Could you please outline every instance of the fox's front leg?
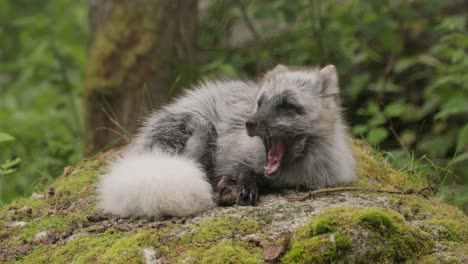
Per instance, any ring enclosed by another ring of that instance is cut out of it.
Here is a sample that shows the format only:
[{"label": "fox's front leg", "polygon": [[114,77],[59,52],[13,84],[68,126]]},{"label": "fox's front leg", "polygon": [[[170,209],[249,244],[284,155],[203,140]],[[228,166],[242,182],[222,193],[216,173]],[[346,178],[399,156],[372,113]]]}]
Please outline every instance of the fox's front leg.
[{"label": "fox's front leg", "polygon": [[213,188],[214,192],[213,199],[215,203],[219,206],[230,206],[235,204],[239,193],[239,186],[236,178],[229,176],[222,176],[219,181],[214,184]]},{"label": "fox's front leg", "polygon": [[246,172],[239,175],[238,182],[238,194],[236,200],[236,204],[243,206],[250,205],[254,205],[258,202],[259,198],[259,183],[258,176],[253,172]]},{"label": "fox's front leg", "polygon": [[266,185],[266,181],[263,176],[254,173],[254,172],[247,171],[242,173],[237,177],[225,176],[221,177],[219,181],[215,184],[214,189],[214,200],[218,205],[223,206],[230,206],[236,204],[243,206],[250,205],[255,205],[259,200],[260,192],[260,188],[262,188]]}]

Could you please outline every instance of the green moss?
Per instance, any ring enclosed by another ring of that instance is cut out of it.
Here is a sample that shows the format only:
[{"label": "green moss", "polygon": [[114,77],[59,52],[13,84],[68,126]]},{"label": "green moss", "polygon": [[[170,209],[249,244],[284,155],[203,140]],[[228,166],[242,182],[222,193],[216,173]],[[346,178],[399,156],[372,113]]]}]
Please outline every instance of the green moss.
[{"label": "green moss", "polygon": [[[42,192],[45,198],[19,198],[8,205],[0,208],[0,220],[29,220],[42,217],[47,215],[49,209],[55,209],[62,207],[66,204],[75,203],[79,202],[78,198],[85,199],[93,204],[95,203],[95,199],[93,195],[93,186],[96,182],[98,177],[103,171],[103,165],[105,162],[104,155],[100,155],[94,159],[86,161],[77,166],[70,175],[59,177],[51,187],[53,187],[55,191],[54,195],[49,195],[47,189]],[[23,212],[22,208],[27,208],[31,209],[30,215],[25,209]],[[14,211],[14,213],[10,213],[9,211]]]},{"label": "green moss", "polygon": [[121,233],[111,230],[101,234],[85,234],[79,235],[70,241],[64,243],[51,245],[45,245],[41,244],[38,246],[23,259],[20,263],[79,263],[95,263],[99,261],[102,255],[120,239],[124,237]]},{"label": "green moss", "polygon": [[427,231],[437,240],[454,241],[468,243],[468,219],[458,208],[443,203],[432,197],[423,197],[415,195],[407,195],[399,198],[399,203],[402,204],[399,209],[405,211],[409,212],[414,220],[418,220],[423,222],[425,226],[431,227],[430,229],[426,228]]},{"label": "green moss", "polygon": [[244,242],[235,241],[231,240],[226,240],[213,246],[203,253],[201,263],[227,263],[238,264],[261,263],[261,255],[259,249],[251,246]]},{"label": "green moss", "polygon": [[379,238],[384,240],[386,248],[382,248],[374,254],[371,254],[375,259],[382,260],[397,258],[404,260],[420,257],[430,253],[434,245],[432,238],[429,235],[418,228],[408,224],[401,215],[392,211],[388,210],[374,208],[370,208],[355,213],[355,217],[359,225],[366,227],[372,232],[378,233],[373,238]]},{"label": "green moss", "polygon": [[27,226],[21,229],[21,237],[25,239],[33,239],[35,234],[44,231],[62,231],[71,226],[71,219],[61,216],[49,216],[29,222]]},{"label": "green moss", "polygon": [[[23,198],[19,198],[11,203],[8,207],[11,208],[15,208],[19,209],[26,206],[34,210],[35,209],[41,209],[47,206],[49,204],[43,199],[37,199]],[[6,206],[5,209],[7,209]]]},{"label": "green moss", "polygon": [[333,233],[329,234],[324,234],[307,238],[302,238],[292,245],[292,249],[282,258],[283,263],[329,263],[336,262],[345,257],[345,253],[352,248],[352,242],[350,238],[340,233]]},{"label": "green moss", "polygon": [[[233,238],[246,236],[252,234],[262,234],[261,226],[258,222],[246,217],[241,218],[232,216],[218,216],[205,219],[196,226],[190,228],[196,231],[192,233],[187,233],[180,237],[176,238],[172,237],[163,244],[169,248],[167,251],[169,259],[175,262],[188,259],[192,263],[199,263],[203,261],[207,263],[217,258],[222,258],[229,259],[230,256],[235,260],[243,260],[240,262],[227,262],[230,263],[252,263],[252,259],[256,259],[255,263],[258,263],[260,259],[260,250],[253,244],[243,242]],[[177,255],[173,254],[178,251]]]},{"label": "green moss", "polygon": [[449,256],[449,257],[443,259],[441,263],[446,264],[463,264],[463,262],[457,258],[453,256]]},{"label": "green moss", "polygon": [[310,229],[309,231],[312,236],[318,235],[330,232],[334,230],[335,221],[331,217],[327,216],[323,217],[315,217],[311,222],[309,225]]},{"label": "green moss", "polygon": [[[102,171],[104,160],[103,154],[92,160],[86,161],[77,166],[71,174],[62,176],[57,179],[53,186],[55,192],[50,194],[47,187],[42,193],[45,198],[23,198],[16,200],[9,205],[4,207],[0,211],[0,225],[7,226],[16,221],[25,221],[27,224],[23,227],[14,227],[3,230],[0,233],[5,238],[0,242],[0,246],[12,249],[26,242],[32,243],[35,247],[33,251],[41,252],[41,250],[45,251],[56,250],[56,245],[34,245],[34,237],[38,232],[46,231],[55,236],[60,236],[69,232],[72,228],[72,222],[79,224],[87,221],[86,217],[94,212],[95,205],[95,197],[93,193],[93,185],[96,181],[98,176]],[[9,258],[17,256],[15,254],[11,254]]]},{"label": "green moss", "polygon": [[194,233],[193,241],[196,242],[210,241],[233,236],[233,234],[242,235],[248,234],[252,234],[260,231],[260,227],[257,222],[247,218],[240,219],[236,217],[230,216],[221,216],[219,217],[209,218],[205,220],[200,223],[198,232]]},{"label": "green moss", "polygon": [[425,255],[427,256],[423,256],[418,259],[411,259],[406,262],[406,263],[411,264],[435,264],[436,262],[436,261],[433,255]]},{"label": "green moss", "polygon": [[101,257],[101,262],[108,263],[134,263],[142,261],[142,250],[147,247],[154,247],[155,243],[158,241],[158,237],[154,231],[155,230],[147,230],[143,229],[138,231],[138,233],[132,236],[122,238],[115,242],[112,247],[108,248],[105,252]]},{"label": "green moss", "polygon": [[444,249],[445,257],[444,259],[452,257],[463,260],[467,259],[468,245],[468,243],[464,243],[449,241],[442,241],[437,244],[441,245]]},{"label": "green moss", "polygon": [[21,198],[14,201],[7,207],[2,208],[0,211],[0,220],[24,221],[28,221],[34,218],[43,216],[43,210],[49,207],[49,205],[47,201],[43,199],[37,199]]},{"label": "green moss", "polygon": [[360,140],[353,140],[353,149],[357,162],[357,169],[359,180],[349,185],[373,188],[379,188],[403,190],[408,189],[419,188],[426,184],[426,180],[416,175],[411,175],[401,171],[396,170],[389,164],[385,161],[383,157],[364,142]]},{"label": "green moss", "polygon": [[449,241],[462,242],[468,239],[467,237],[468,233],[466,231],[466,226],[459,222],[449,219],[445,220],[437,220],[425,221],[430,225],[437,226],[432,230],[436,230],[435,235],[433,231],[434,238],[438,240],[445,240]]},{"label": "green moss", "polygon": [[286,263],[324,263],[333,262],[349,258],[348,252],[362,252],[353,256],[352,262],[372,261],[377,262],[390,262],[394,260],[404,260],[419,259],[431,253],[434,243],[430,236],[418,228],[408,224],[401,215],[386,209],[377,208],[341,207],[326,211],[319,215],[314,217],[308,225],[298,229],[290,250],[286,254],[282,260]]},{"label": "green moss", "polygon": [[103,160],[101,156],[99,159],[97,159],[83,163],[80,167],[76,168],[70,175],[59,177],[54,184],[56,198],[63,201],[73,199],[79,197],[83,197],[88,196],[93,193],[93,184],[95,184],[98,178],[97,176],[103,173]]},{"label": "green moss", "polygon": [[51,245],[45,245],[41,244],[34,249],[30,254],[20,261],[20,263],[113,263],[140,263],[142,260],[142,252],[143,248],[153,246],[157,242],[158,238],[153,230],[142,229],[137,234],[127,234],[114,230],[109,230],[101,234],[81,234],[69,241],[63,243]]},{"label": "green moss", "polygon": [[380,209],[369,209],[360,214],[358,218],[359,223],[375,231],[379,232],[383,234],[387,234],[389,232],[395,232],[395,227],[393,222],[397,220],[391,218],[388,214],[384,212]]}]

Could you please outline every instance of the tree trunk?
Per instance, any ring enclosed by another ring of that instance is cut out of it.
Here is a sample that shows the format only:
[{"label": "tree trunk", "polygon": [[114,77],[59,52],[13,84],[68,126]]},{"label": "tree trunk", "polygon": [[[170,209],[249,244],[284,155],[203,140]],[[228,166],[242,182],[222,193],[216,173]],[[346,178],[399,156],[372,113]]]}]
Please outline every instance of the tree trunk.
[{"label": "tree trunk", "polygon": [[113,147],[128,143],[131,134],[134,133],[143,115],[152,109],[156,109],[166,102],[174,89],[193,81],[195,74],[195,62],[194,53],[197,19],[197,0],[89,0],[89,18],[90,36],[88,46],[88,59],[85,89],[85,147],[88,155]]}]

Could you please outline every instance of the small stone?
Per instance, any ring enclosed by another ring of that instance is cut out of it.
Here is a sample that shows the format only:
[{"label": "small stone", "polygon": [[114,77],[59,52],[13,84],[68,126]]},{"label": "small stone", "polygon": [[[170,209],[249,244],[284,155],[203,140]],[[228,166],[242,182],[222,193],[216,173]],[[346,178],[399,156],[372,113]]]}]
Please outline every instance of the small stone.
[{"label": "small stone", "polygon": [[252,243],[257,246],[261,246],[261,245],[263,241],[262,237],[257,234],[250,234],[246,236],[241,239],[244,240],[244,241]]},{"label": "small stone", "polygon": [[329,237],[329,239],[333,246],[336,248],[336,241],[334,233],[333,235],[332,233]]},{"label": "small stone", "polygon": [[45,240],[49,237],[49,233],[46,231],[41,231],[43,232],[38,232],[40,233],[35,234],[34,238],[36,242],[39,242]]},{"label": "small stone", "polygon": [[76,221],[72,221],[71,224],[71,229],[74,230],[78,229],[79,227],[78,223]]},{"label": "small stone", "polygon": [[55,196],[55,190],[52,186],[50,189],[49,187],[48,194],[50,198],[51,196],[51,198]]},{"label": "small stone", "polygon": [[44,199],[45,197],[45,195],[43,194],[32,193],[31,198],[32,199]]},{"label": "small stone", "polygon": [[114,226],[117,230],[121,231],[125,231],[126,232],[131,230],[131,227],[129,225],[123,224],[118,224]]},{"label": "small stone", "polygon": [[91,193],[93,189],[91,185],[87,185],[83,187],[78,193],[78,194],[82,196],[87,194]]},{"label": "small stone", "polygon": [[101,233],[107,230],[110,226],[110,224],[106,223],[104,223],[104,224],[96,226],[91,226],[88,230],[89,233]]},{"label": "small stone", "polygon": [[16,221],[9,225],[11,227],[23,227],[27,225],[27,222],[21,221]]},{"label": "small stone", "polygon": [[87,220],[90,222],[96,223],[99,222],[104,221],[109,219],[109,216],[107,215],[99,214],[95,214],[93,215],[87,216]]},{"label": "small stone", "polygon": [[74,170],[74,167],[70,165],[69,165],[65,167],[64,167],[63,171],[63,175],[66,176],[70,175]]},{"label": "small stone", "polygon": [[55,236],[54,242],[58,240],[62,240],[67,238],[71,236],[73,233],[73,231],[71,230],[66,230],[68,231],[64,231],[57,234]]},{"label": "small stone", "polygon": [[32,208],[28,207],[29,206],[25,206],[20,209],[18,210],[21,212],[23,212],[29,215],[33,214],[32,213]]},{"label": "small stone", "polygon": [[67,238],[66,239],[67,243],[68,242],[78,237],[80,237],[86,235],[86,233],[76,233],[78,234],[74,234],[70,236]]},{"label": "small stone", "polygon": [[26,243],[15,247],[14,249],[18,252],[23,254],[27,252],[32,249],[32,246],[30,244]]},{"label": "small stone", "polygon": [[144,248],[142,252],[143,252],[144,263],[145,262],[147,264],[157,264],[158,262],[156,255],[157,251],[151,248]]}]

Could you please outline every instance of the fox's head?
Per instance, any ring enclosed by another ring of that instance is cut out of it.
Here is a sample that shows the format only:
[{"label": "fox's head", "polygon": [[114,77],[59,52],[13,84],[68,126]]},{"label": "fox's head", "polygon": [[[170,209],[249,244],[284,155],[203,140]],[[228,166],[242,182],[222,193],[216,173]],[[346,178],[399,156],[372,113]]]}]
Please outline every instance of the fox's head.
[{"label": "fox's head", "polygon": [[335,66],[329,65],[320,70],[316,69],[307,69],[291,70],[283,65],[279,65],[264,76],[260,83],[261,88],[257,97],[253,115],[246,122],[246,128],[249,136],[258,136],[262,138],[267,152],[267,165],[264,172],[268,176],[275,176],[280,172],[282,163],[287,165],[307,154],[307,145],[315,140],[332,135],[336,123],[340,118],[340,109],[338,95],[339,91],[337,74]]}]

